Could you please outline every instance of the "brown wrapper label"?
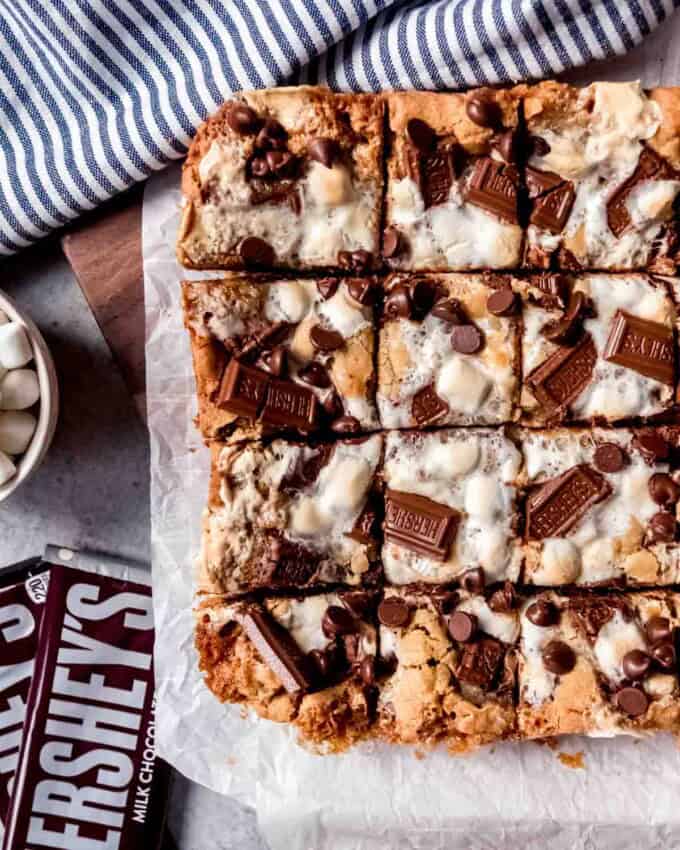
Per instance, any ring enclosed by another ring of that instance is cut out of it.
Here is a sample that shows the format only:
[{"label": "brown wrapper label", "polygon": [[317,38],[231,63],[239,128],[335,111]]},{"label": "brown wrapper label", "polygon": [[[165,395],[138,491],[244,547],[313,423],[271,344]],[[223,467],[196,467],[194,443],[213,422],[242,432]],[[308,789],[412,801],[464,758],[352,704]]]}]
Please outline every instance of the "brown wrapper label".
[{"label": "brown wrapper label", "polygon": [[3,838],[5,821],[8,811],[15,772],[17,768],[22,740],[29,689],[33,675],[41,616],[46,596],[48,575],[40,559],[34,559],[0,570],[0,842]]},{"label": "brown wrapper label", "polygon": [[153,618],[150,577],[145,571],[106,556],[97,556],[49,547],[45,560],[50,564],[49,588],[43,614],[34,673],[27,701],[27,721],[8,814],[3,850],[50,848],[70,850],[157,850],[162,838],[169,769],[156,758],[154,740]]}]

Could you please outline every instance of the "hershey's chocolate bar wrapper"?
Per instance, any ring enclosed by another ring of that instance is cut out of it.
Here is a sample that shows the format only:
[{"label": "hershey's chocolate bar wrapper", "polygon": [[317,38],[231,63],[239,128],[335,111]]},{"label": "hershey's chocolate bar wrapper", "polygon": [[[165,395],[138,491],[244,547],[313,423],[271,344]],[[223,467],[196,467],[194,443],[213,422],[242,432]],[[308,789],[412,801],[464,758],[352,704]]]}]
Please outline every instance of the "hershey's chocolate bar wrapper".
[{"label": "hershey's chocolate bar wrapper", "polygon": [[157,850],[162,840],[170,769],[155,756],[154,738],[153,617],[149,572],[109,556],[48,547],[44,559],[51,572],[40,632],[34,676],[28,695],[26,726],[9,807],[3,850],[38,850],[44,848],[74,850]]},{"label": "hershey's chocolate bar wrapper", "polygon": [[39,627],[47,591],[48,572],[39,557],[0,569],[0,843],[3,838],[5,821],[9,805],[14,776],[17,767],[22,739],[29,687],[33,678]]}]

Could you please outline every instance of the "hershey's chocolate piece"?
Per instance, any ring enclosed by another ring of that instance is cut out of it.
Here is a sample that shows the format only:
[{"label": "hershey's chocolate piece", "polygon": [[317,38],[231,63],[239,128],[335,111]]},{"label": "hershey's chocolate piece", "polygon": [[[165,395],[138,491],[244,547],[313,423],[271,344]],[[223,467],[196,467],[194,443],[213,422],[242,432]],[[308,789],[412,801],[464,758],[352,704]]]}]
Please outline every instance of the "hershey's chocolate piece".
[{"label": "hershey's chocolate piece", "polygon": [[268,550],[256,578],[257,586],[265,588],[274,587],[297,588],[307,585],[317,576],[318,572],[320,556],[301,544],[280,536],[273,536],[268,541]]},{"label": "hershey's chocolate piece", "polygon": [[502,220],[514,224],[518,224],[517,197],[518,175],[514,166],[506,165],[487,157],[477,160],[473,173],[465,192],[465,200],[493,214]]},{"label": "hershey's chocolate piece", "polygon": [[347,532],[346,536],[362,544],[367,545],[374,541],[376,536],[376,525],[379,507],[377,498],[370,495],[351,532]]},{"label": "hershey's chocolate piece", "polygon": [[608,202],[607,207],[607,219],[610,230],[618,239],[631,224],[630,214],[627,204],[628,198],[635,187],[644,180],[657,179],[667,179],[673,176],[672,170],[664,160],[650,148],[645,147],[642,151],[635,170],[631,176],[617,189]]},{"label": "hershey's chocolate piece", "polygon": [[607,597],[577,596],[569,599],[567,606],[569,611],[590,642],[594,642],[603,626],[610,621],[616,612],[620,611],[626,621],[630,619],[631,613],[625,601],[620,597],[613,596]]},{"label": "hershey's chocolate piece", "polygon": [[261,416],[262,422],[287,428],[303,430],[313,429],[317,426],[318,414],[318,402],[312,391],[305,387],[287,380],[272,378],[269,383]]},{"label": "hershey's chocolate piece", "polygon": [[[108,556],[70,552],[48,546],[46,561],[51,567],[33,679],[29,692],[27,714],[32,720],[27,726],[14,786],[4,847],[116,847],[120,850],[157,849],[161,843],[167,794],[168,768],[154,755],[155,705],[153,664],[154,624],[149,572]],[[78,766],[65,777],[63,766]]]},{"label": "hershey's chocolate piece", "polygon": [[221,381],[216,402],[217,407],[250,419],[255,420],[266,395],[271,376],[263,371],[246,365],[233,358],[226,368]]},{"label": "hershey's chocolate piece", "polygon": [[548,411],[565,407],[575,399],[590,382],[597,359],[597,352],[592,337],[586,333],[577,345],[571,348],[560,347],[526,377],[526,383],[539,403],[545,406]]},{"label": "hershey's chocolate piece", "polygon": [[544,194],[559,187],[565,181],[559,175],[552,172],[543,171],[530,167],[526,167],[526,183],[528,194],[530,199],[535,199]]},{"label": "hershey's chocolate piece", "polygon": [[388,489],[386,493],[384,530],[386,541],[401,546],[438,561],[446,560],[460,521],[460,513],[449,507],[419,495]]},{"label": "hershey's chocolate piece", "polygon": [[535,540],[559,536],[567,532],[578,522],[591,506],[601,501],[611,494],[611,486],[602,475],[586,464],[581,464],[571,468],[561,475],[543,484],[538,490],[531,494],[527,501],[527,538]]},{"label": "hershey's chocolate piece", "polygon": [[566,182],[555,189],[537,198],[530,216],[530,223],[550,232],[556,234],[560,233],[566,224],[573,207],[575,199],[575,191],[571,182]]},{"label": "hershey's chocolate piece", "polygon": [[672,386],[674,381],[673,330],[662,324],[637,317],[619,309],[613,318],[609,335],[603,354],[604,359],[633,370],[643,375]]},{"label": "hershey's chocolate piece", "polygon": [[460,681],[472,686],[478,687],[486,691],[491,689],[497,677],[505,652],[503,645],[500,641],[490,637],[483,637],[478,640],[464,645],[462,657],[456,671],[456,676]]},{"label": "hershey's chocolate piece", "polygon": [[276,675],[287,692],[292,693],[309,691],[314,685],[314,671],[309,658],[304,654],[288,632],[261,606],[249,605],[237,617],[246,634],[265,662]]},{"label": "hershey's chocolate piece", "polygon": [[560,344],[567,344],[578,336],[581,329],[581,318],[586,305],[586,297],[582,291],[572,291],[567,308],[560,318],[548,322],[542,327],[541,332],[544,337],[553,342]]},{"label": "hershey's chocolate piece", "polygon": [[[261,179],[254,179],[249,182],[250,202],[254,207],[267,203],[281,205],[287,204],[295,214],[300,214],[301,204],[298,188],[295,182],[291,180],[278,180],[274,181]],[[249,260],[243,258],[244,262],[258,263],[262,265],[273,263],[273,253],[271,260],[267,257],[262,260],[255,259]],[[269,174],[269,168],[265,159],[257,161],[265,163],[259,167],[263,174]],[[256,161],[252,161],[251,170],[255,173]]]},{"label": "hershey's chocolate piece", "polygon": [[448,403],[438,396],[433,384],[429,384],[417,392],[413,397],[411,411],[417,425],[422,426],[433,422],[445,415],[449,411],[449,407]]},{"label": "hershey's chocolate piece", "polygon": [[3,834],[5,821],[10,802],[10,790],[19,759],[26,709],[26,703],[34,671],[40,622],[46,597],[49,574],[39,558],[0,569],[0,827],[0,842]]},{"label": "hershey's chocolate piece", "polygon": [[420,187],[426,209],[446,202],[449,196],[450,188],[456,177],[455,160],[455,149],[443,147],[430,153],[422,155],[420,161]]}]

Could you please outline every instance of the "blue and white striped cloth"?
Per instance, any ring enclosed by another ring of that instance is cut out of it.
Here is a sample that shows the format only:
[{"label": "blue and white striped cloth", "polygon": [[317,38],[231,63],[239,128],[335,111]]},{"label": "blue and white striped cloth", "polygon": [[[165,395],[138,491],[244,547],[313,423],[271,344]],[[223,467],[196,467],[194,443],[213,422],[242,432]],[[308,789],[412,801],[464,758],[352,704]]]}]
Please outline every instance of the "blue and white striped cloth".
[{"label": "blue and white striped cloth", "polygon": [[550,76],[589,61],[627,52],[671,13],[680,0],[387,0],[0,0],[0,254],[11,254],[36,241],[185,153],[196,126],[235,90],[270,86],[287,82],[323,82],[336,89],[376,91],[387,88],[460,88]]}]

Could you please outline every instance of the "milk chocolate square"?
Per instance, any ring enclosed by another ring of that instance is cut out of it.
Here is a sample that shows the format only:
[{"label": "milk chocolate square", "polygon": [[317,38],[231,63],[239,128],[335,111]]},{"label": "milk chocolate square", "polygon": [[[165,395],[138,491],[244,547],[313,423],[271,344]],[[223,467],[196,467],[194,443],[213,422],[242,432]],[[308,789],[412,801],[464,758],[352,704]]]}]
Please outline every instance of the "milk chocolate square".
[{"label": "milk chocolate square", "polygon": [[678,429],[674,427],[640,429],[558,429],[523,432],[520,436],[524,466],[517,481],[523,492],[525,511],[524,554],[524,582],[543,586],[582,585],[586,586],[671,584],[680,581],[680,548],[676,523],[680,488],[678,481]]},{"label": "milk chocolate square", "polygon": [[232,445],[213,443],[210,495],[204,518],[198,580],[198,592],[237,595],[253,590],[298,589],[334,584],[357,586],[374,583],[379,572],[377,530],[381,515],[377,475],[382,454],[382,434],[362,439],[338,441],[331,444],[307,445],[276,440],[266,445],[259,443]]},{"label": "milk chocolate square", "polygon": [[322,269],[344,268],[361,274],[379,263],[384,103],[378,96],[367,94],[335,94],[324,88],[301,87],[242,92],[226,103],[198,129],[183,168],[182,184],[184,207],[177,249],[179,261],[188,268],[227,269]]},{"label": "milk chocolate square", "polygon": [[481,429],[444,429],[433,432],[391,432],[387,433],[383,476],[385,484],[385,511],[382,559],[387,581],[395,586],[415,583],[440,584],[456,580],[466,581],[470,572],[478,583],[518,579],[522,549],[517,538],[518,518],[514,483],[520,467],[520,455],[514,444],[501,430]]},{"label": "milk chocolate square", "polygon": [[518,729],[521,737],[538,738],[566,734],[612,735],[621,734],[645,734],[663,730],[676,732],[680,726],[680,690],[676,660],[680,597],[676,593],[660,591],[628,594],[562,596],[551,590],[524,601],[520,616]]},{"label": "milk chocolate square", "polygon": [[512,291],[510,278],[495,275],[451,274],[414,275],[394,274],[384,282],[384,307],[379,339],[377,401],[382,427],[393,428],[456,425],[494,425],[511,421],[518,416],[520,355],[520,300]]},{"label": "milk chocolate square", "polygon": [[447,271],[512,268],[519,265],[522,239],[518,208],[520,173],[517,163],[519,95],[516,90],[478,89],[465,93],[399,92],[386,95],[392,141],[387,164],[388,174],[383,255],[391,269]]},{"label": "milk chocolate square", "polygon": [[673,405],[676,381],[675,358],[676,309],[664,279],[636,273],[617,275],[590,273],[559,274],[547,273],[541,276],[532,276],[518,285],[524,297],[522,342],[523,386],[521,396],[522,419],[530,425],[553,424],[565,421],[617,421],[635,418],[650,418],[667,410]]},{"label": "milk chocolate square", "polygon": [[184,318],[190,336],[199,402],[198,425],[205,439],[232,442],[278,433],[348,434],[374,430],[379,426],[375,403],[373,299],[377,296],[377,283],[365,278],[282,279],[269,275],[231,273],[220,279],[208,281],[186,281],[183,285]]},{"label": "milk chocolate square", "polygon": [[390,743],[426,744],[445,743],[452,752],[462,752],[512,736],[515,728],[515,709],[513,703],[515,676],[514,647],[519,633],[517,599],[510,591],[502,601],[498,593],[473,594],[462,591],[433,590],[429,592],[404,588],[388,588],[378,608],[380,659],[377,735]]},{"label": "milk chocolate square", "polygon": [[525,175],[530,204],[525,245],[524,266],[535,268],[622,270],[648,269],[673,275],[678,264],[678,217],[676,200],[680,186],[680,126],[677,119],[680,88],[644,91],[637,81],[618,83],[597,82],[581,89],[550,80],[525,88],[523,107],[529,138],[529,156]]}]

